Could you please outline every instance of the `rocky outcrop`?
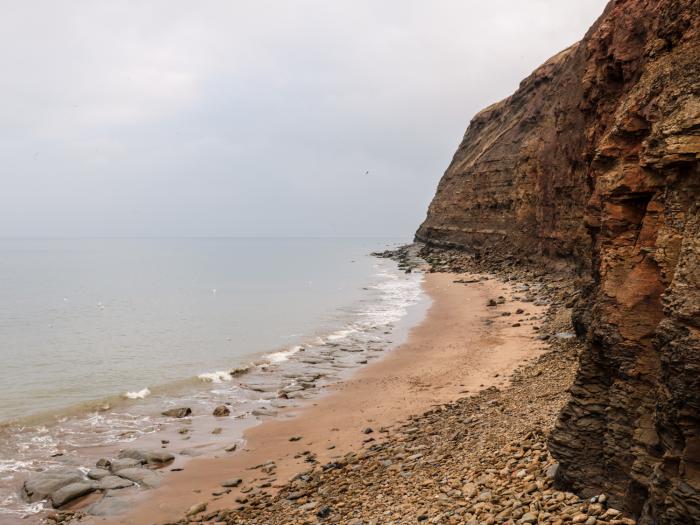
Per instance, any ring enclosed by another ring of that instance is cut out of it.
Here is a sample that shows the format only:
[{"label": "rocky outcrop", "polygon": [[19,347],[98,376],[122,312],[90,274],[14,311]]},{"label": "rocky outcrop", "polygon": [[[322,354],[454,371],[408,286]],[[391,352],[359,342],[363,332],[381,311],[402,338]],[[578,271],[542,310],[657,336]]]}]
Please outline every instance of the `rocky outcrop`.
[{"label": "rocky outcrop", "polygon": [[582,41],[550,59],[522,83],[515,94],[477,114],[445,174],[416,237],[428,244],[458,246],[477,255],[565,263],[581,276],[582,290],[574,314],[576,332],[588,340],[572,395],[550,439],[551,452],[562,462],[557,481],[585,495],[605,492],[619,506],[640,517],[640,523],[689,523],[700,520],[700,6],[697,0],[622,0],[612,1]]}]

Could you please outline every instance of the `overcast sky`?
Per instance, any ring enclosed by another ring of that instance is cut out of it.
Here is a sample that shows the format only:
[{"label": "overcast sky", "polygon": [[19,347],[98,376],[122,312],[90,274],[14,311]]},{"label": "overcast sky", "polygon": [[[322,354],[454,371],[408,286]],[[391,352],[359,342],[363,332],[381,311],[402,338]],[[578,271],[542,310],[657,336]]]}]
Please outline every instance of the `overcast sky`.
[{"label": "overcast sky", "polygon": [[411,236],[423,218],[438,181],[475,112],[513,92],[522,78],[553,54],[580,39],[604,8],[605,0],[422,0],[135,1],[113,0],[0,0],[0,236]]}]

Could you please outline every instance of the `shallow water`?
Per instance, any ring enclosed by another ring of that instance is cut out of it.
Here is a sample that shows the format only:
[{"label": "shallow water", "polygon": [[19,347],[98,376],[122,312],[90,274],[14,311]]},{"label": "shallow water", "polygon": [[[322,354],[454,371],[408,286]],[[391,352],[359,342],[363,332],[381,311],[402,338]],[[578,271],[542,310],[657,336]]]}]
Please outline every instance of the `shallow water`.
[{"label": "shallow water", "polygon": [[378,356],[392,337],[392,329],[421,298],[420,275],[398,272],[395,262],[371,257],[368,253],[398,244],[398,240],[310,239],[88,239],[80,240],[0,240],[0,399],[0,510],[14,513],[32,510],[17,497],[17,487],[29,472],[61,464],[89,465],[91,447],[125,444],[171,425],[159,412],[167,407],[186,404],[204,418],[217,404],[228,403],[234,416],[247,417],[256,413],[274,413],[281,390],[290,390],[286,405],[310,396],[354,368]]}]

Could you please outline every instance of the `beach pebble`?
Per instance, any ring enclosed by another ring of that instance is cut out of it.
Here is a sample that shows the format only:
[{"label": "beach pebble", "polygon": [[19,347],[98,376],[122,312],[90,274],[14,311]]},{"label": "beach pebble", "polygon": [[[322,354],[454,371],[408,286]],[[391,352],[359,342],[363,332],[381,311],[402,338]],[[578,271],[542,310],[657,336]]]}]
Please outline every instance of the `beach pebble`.
[{"label": "beach pebble", "polygon": [[168,417],[179,418],[183,418],[188,416],[192,414],[191,408],[187,407],[181,407],[179,408],[174,408],[163,411],[161,414]]},{"label": "beach pebble", "polygon": [[215,408],[213,412],[213,416],[218,417],[222,417],[229,416],[230,414],[230,410],[227,406],[223,405],[220,405]]},{"label": "beach pebble", "polygon": [[242,479],[240,478],[232,478],[221,482],[221,486],[226,487],[237,487],[242,483]]},{"label": "beach pebble", "polygon": [[186,516],[193,516],[200,513],[205,511],[207,508],[207,503],[203,502],[191,506],[186,513]]}]

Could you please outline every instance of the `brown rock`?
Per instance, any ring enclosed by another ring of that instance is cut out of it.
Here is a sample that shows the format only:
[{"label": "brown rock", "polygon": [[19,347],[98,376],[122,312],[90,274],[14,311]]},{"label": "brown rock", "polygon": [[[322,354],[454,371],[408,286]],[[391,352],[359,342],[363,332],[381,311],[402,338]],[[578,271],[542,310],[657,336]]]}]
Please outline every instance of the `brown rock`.
[{"label": "brown rock", "polygon": [[222,405],[218,406],[214,409],[213,414],[216,417],[222,417],[229,416],[230,414],[230,409],[225,405]]}]

